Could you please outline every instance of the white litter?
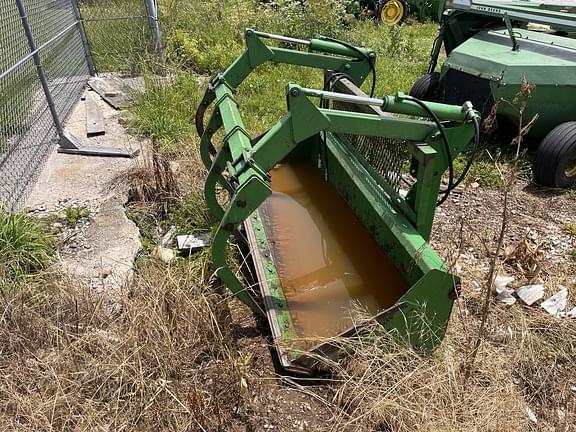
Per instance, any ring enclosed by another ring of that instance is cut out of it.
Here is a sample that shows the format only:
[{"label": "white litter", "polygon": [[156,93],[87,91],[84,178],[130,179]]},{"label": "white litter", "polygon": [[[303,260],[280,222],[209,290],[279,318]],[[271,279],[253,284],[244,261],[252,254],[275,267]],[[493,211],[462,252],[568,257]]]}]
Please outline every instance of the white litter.
[{"label": "white litter", "polygon": [[566,307],[567,303],[568,292],[566,288],[562,286],[559,287],[562,289],[541,304],[541,307],[545,310],[551,315],[556,316],[559,312],[563,312]]},{"label": "white litter", "polygon": [[507,285],[514,281],[516,277],[510,276],[504,276],[500,275],[495,278],[494,283],[494,288],[497,295],[496,299],[501,302],[510,305],[514,304],[516,302],[516,298],[512,295],[515,290],[507,288]]},{"label": "white litter", "polygon": [[537,424],[538,422],[538,420],[534,412],[528,407],[527,406],[525,410],[528,417],[533,423]]},{"label": "white litter", "polygon": [[521,300],[527,305],[529,306],[533,304],[544,296],[544,286],[540,284],[535,285],[528,285],[520,287],[516,289],[516,293]]},{"label": "white litter", "polygon": [[576,318],[576,307],[574,307],[574,308],[567,312],[559,312],[557,316],[564,318]]},{"label": "white litter", "polygon": [[174,259],[175,257],[174,251],[172,249],[166,248],[159,246],[157,246],[153,251],[153,255],[155,256],[164,262],[168,263]]}]

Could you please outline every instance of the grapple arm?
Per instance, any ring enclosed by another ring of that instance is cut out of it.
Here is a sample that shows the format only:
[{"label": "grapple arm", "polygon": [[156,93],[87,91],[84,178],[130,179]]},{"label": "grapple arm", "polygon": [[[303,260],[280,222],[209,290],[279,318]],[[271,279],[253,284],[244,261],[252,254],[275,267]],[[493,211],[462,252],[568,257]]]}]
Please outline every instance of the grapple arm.
[{"label": "grapple arm", "polygon": [[[354,47],[347,44],[343,44],[321,37],[308,40],[297,39],[246,29],[245,34],[246,49],[226,71],[213,75],[195,116],[195,124],[199,137],[204,134],[204,114],[207,108],[217,98],[217,87],[224,84],[234,92],[253,70],[263,64],[268,62],[289,64],[344,73],[358,86],[362,84],[373,68],[376,57],[374,52],[361,47]],[[307,47],[308,51],[268,46],[264,43],[265,39],[278,41],[284,43],[303,46]]]}]

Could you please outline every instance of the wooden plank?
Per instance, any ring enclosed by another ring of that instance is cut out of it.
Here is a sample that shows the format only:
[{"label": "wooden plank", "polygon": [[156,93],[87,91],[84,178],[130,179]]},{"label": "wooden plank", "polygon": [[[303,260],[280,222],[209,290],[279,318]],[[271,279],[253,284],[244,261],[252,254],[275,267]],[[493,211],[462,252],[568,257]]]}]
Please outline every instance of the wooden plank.
[{"label": "wooden plank", "polygon": [[87,92],[86,95],[85,105],[86,111],[86,129],[88,137],[96,136],[105,134],[105,128],[103,114],[101,110],[96,101],[90,92]]},{"label": "wooden plank", "polygon": [[122,106],[127,104],[129,100],[129,88],[120,81],[122,80],[111,78],[104,78],[96,77],[90,79],[88,82],[89,87],[98,93],[102,99],[115,109],[120,110]]}]

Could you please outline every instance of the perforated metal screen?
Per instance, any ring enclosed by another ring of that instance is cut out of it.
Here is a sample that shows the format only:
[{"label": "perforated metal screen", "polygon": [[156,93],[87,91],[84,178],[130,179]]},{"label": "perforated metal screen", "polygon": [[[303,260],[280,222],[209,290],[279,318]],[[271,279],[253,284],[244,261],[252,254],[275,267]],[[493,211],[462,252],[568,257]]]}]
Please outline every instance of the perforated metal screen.
[{"label": "perforated metal screen", "polygon": [[[380,175],[385,182],[397,193],[401,190],[403,185],[406,186],[412,183],[413,179],[409,178],[409,164],[411,156],[407,148],[406,142],[401,140],[378,137],[358,135],[340,134],[340,137],[352,145],[376,173]],[[333,102],[333,108],[344,111],[361,112],[383,116],[389,115],[376,107],[364,105],[357,105],[349,103]],[[334,90],[342,93],[353,94],[360,96],[366,96],[363,92],[347,80],[342,80],[335,83]]]}]

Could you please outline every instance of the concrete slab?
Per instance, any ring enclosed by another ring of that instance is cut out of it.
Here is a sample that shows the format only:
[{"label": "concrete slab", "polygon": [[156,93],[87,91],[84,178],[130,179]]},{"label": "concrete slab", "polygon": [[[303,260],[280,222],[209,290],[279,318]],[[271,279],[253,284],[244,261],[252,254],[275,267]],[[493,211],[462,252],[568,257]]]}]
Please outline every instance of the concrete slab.
[{"label": "concrete slab", "polygon": [[[132,278],[133,262],[141,246],[138,228],[127,218],[124,207],[128,198],[128,187],[112,188],[115,178],[140,163],[149,151],[151,145],[148,141],[130,135],[123,125],[124,113],[114,109],[93,92],[94,99],[102,113],[107,135],[86,138],[86,112],[84,103],[78,103],[66,125],[66,130],[76,136],[83,145],[113,147],[129,150],[141,149],[142,154],[134,159],[73,155],[58,153],[55,148],[26,203],[27,208],[41,217],[55,215],[61,220],[56,223],[62,234],[64,243],[59,266],[72,277],[77,277],[96,289],[117,288]],[[72,227],[65,219],[65,209],[72,206],[90,209],[90,217]]]}]

